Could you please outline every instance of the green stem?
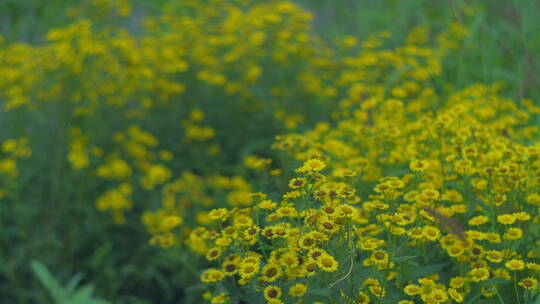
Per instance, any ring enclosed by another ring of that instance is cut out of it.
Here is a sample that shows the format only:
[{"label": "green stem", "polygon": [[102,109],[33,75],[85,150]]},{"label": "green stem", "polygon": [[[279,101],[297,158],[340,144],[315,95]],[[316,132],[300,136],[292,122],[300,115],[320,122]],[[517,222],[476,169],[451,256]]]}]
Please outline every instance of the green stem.
[{"label": "green stem", "polygon": [[517,282],[517,276],[515,270],[513,274],[514,287],[514,291],[516,296],[517,302],[518,304],[522,304],[521,303],[519,295],[517,285],[518,287]]},{"label": "green stem", "polygon": [[498,289],[496,286],[496,294],[498,299],[500,303],[505,304],[504,301],[498,291]]}]

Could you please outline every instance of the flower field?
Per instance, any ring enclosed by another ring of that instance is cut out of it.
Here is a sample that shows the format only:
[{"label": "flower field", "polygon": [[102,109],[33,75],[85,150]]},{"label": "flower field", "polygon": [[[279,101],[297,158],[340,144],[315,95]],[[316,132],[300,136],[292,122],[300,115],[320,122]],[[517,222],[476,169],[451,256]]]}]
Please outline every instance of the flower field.
[{"label": "flower field", "polygon": [[3,303],[105,304],[194,303],[276,304],[369,303],[387,304],[494,303],[540,304],[540,79],[538,75],[540,59],[540,4],[536,1],[393,1],[343,0],[329,1],[187,0],[183,1],[89,0],[28,1],[0,3],[0,208],[0,295]]}]

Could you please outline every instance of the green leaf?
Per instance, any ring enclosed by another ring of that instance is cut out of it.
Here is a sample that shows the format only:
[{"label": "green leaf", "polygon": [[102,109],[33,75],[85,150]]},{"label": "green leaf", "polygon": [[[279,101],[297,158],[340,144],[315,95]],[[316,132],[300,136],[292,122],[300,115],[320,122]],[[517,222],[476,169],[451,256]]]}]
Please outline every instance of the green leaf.
[{"label": "green leaf", "polygon": [[67,292],[71,293],[71,292],[75,291],[75,290],[77,286],[80,282],[82,280],[83,276],[81,273],[79,273],[75,275],[70,279],[65,288]]},{"label": "green leaf", "polygon": [[312,294],[322,296],[330,296],[332,295],[332,291],[330,289],[326,288],[319,288],[308,291]]},{"label": "green leaf", "polygon": [[63,303],[67,299],[68,293],[60,284],[51,274],[48,270],[45,265],[38,261],[34,260],[31,263],[31,267],[34,273],[39,280],[42,284],[48,291],[55,302],[59,303]]},{"label": "green leaf", "polygon": [[414,259],[418,256],[400,256],[398,257],[392,258],[391,260],[395,262],[402,262]]},{"label": "green leaf", "polygon": [[487,286],[503,284],[509,282],[508,280],[501,278],[493,278],[488,280],[487,280],[480,283],[481,286]]},{"label": "green leaf", "polygon": [[92,297],[92,294],[94,290],[94,286],[90,284],[75,288],[83,276],[79,274],[74,276],[70,281],[67,288],[62,287],[60,283],[56,280],[44,265],[38,261],[31,261],[31,267],[36,276],[49,292],[55,303],[60,304],[111,304],[110,302]]},{"label": "green leaf", "polygon": [[409,272],[408,277],[409,280],[413,280],[426,276],[430,274],[436,273],[438,272],[448,265],[448,263],[438,263],[440,264],[435,264],[427,266],[417,267],[413,269]]},{"label": "green leaf", "polygon": [[466,304],[470,304],[475,303],[476,300],[482,295],[481,293],[477,293],[472,299],[471,297],[471,301],[470,299]]},{"label": "green leaf", "polygon": [[94,286],[92,284],[88,284],[77,289],[74,293],[70,299],[72,302],[77,303],[84,303],[92,298],[92,294],[94,290]]}]

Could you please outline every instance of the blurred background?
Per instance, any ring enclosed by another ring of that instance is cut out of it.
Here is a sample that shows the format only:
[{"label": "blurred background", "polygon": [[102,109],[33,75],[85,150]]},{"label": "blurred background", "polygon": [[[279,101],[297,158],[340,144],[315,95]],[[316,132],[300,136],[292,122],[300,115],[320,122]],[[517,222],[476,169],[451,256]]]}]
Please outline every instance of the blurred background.
[{"label": "blurred background", "polygon": [[[237,1],[95,0],[0,0],[0,74],[3,78],[0,85],[0,124],[2,187],[0,207],[0,303],[199,303],[202,288],[197,282],[202,259],[194,256],[181,239],[164,233],[155,223],[170,192],[183,193],[185,216],[169,218],[179,235],[188,236],[190,229],[177,223],[204,222],[204,211],[215,201],[241,197],[269,186],[247,182],[264,173],[254,171],[271,158],[277,171],[285,163],[268,148],[277,134],[305,130],[330,119],[340,93],[332,93],[332,73],[340,69],[339,60],[347,56],[346,48],[370,42],[374,35],[386,36],[382,49],[393,49],[406,44],[410,33],[424,26],[427,47],[441,45],[438,34],[452,27],[455,34],[466,28],[467,34],[445,50],[442,72],[431,83],[444,92],[445,87],[462,88],[472,83],[504,83],[503,92],[509,99],[537,101],[540,96],[539,64],[540,60],[540,2],[533,0],[494,1],[362,0],[296,0],[291,8],[275,1]],[[269,37],[278,31],[293,33],[296,42],[261,47],[253,40],[251,48],[243,47],[247,38],[257,40],[256,32]],[[273,27],[251,21],[270,8],[287,21]],[[275,67],[260,51],[265,48],[288,49],[276,59],[284,64]],[[232,37],[230,42],[214,42],[222,31]],[[320,82],[305,75],[321,76]],[[253,74],[236,76],[248,69]]]},{"label": "blurred background", "polygon": [[[459,68],[461,84],[470,83],[470,79],[488,82],[503,79],[509,83],[518,94],[537,93],[535,89],[538,80],[535,74],[540,45],[540,37],[533,35],[539,26],[538,13],[538,3],[531,0],[517,1],[460,1],[456,0],[440,1],[414,0],[405,2],[388,0],[379,1],[355,0],[324,1],[320,0],[306,1],[299,0],[294,2],[315,15],[312,29],[326,41],[349,35],[362,39],[375,32],[385,29],[395,34],[394,39],[399,41],[401,32],[401,40],[414,26],[421,25],[442,26],[450,21],[464,22],[465,13],[459,9],[464,5],[481,10],[472,24],[473,36],[469,37],[468,43],[475,46],[457,54],[455,63]],[[30,43],[38,43],[44,40],[44,35],[49,29],[67,24],[75,19],[65,12],[70,8],[86,6],[90,1],[71,1],[53,0],[49,1],[29,0],[3,0],[0,4],[0,32],[7,41]],[[136,34],[145,16],[160,14],[168,5],[170,1],[163,0],[141,1],[131,0],[132,11],[129,18],[123,25]]]}]

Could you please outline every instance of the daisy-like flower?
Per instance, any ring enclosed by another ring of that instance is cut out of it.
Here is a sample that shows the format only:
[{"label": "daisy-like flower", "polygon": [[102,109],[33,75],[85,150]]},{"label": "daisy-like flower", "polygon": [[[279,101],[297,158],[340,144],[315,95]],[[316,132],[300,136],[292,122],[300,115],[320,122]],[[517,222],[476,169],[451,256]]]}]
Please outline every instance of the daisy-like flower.
[{"label": "daisy-like flower", "polygon": [[503,258],[503,256],[501,252],[496,250],[490,250],[486,252],[486,259],[491,262],[495,263],[499,263],[502,262]]},{"label": "daisy-like flower", "polygon": [[497,216],[497,222],[498,222],[505,225],[509,225],[513,224],[516,220],[516,219],[513,215],[509,214],[505,214]]},{"label": "daisy-like flower", "polygon": [[290,186],[288,187],[295,189],[303,187],[306,183],[307,182],[305,178],[294,178],[290,180],[288,185]]},{"label": "daisy-like flower", "polygon": [[517,259],[512,259],[505,263],[505,266],[510,270],[516,271],[517,270],[522,270],[525,268],[525,264],[524,261]]},{"label": "daisy-like flower", "polygon": [[433,226],[425,226],[422,230],[423,237],[431,241],[436,241],[440,236],[440,230],[437,228]]},{"label": "daisy-like flower", "polygon": [[336,261],[334,257],[330,255],[325,253],[320,256],[317,260],[317,264],[323,271],[330,272],[336,271],[338,268],[339,263]]},{"label": "daisy-like flower", "polygon": [[471,270],[469,273],[469,277],[471,281],[479,283],[477,282],[479,282],[487,280],[489,277],[489,270],[485,267],[479,267],[481,268],[476,268]]},{"label": "daisy-like flower", "polygon": [[384,289],[382,285],[371,285],[370,287],[369,285],[369,290],[374,296],[378,298],[382,298],[385,297],[386,293],[386,289]]},{"label": "daisy-like flower", "polygon": [[455,289],[459,289],[463,287],[465,285],[466,279],[467,278],[461,277],[455,277],[450,280],[450,286]]},{"label": "daisy-like flower", "polygon": [[453,288],[449,288],[447,291],[447,293],[454,301],[458,303],[462,303],[464,299],[463,295],[457,291],[457,290]]},{"label": "daisy-like flower", "polygon": [[259,269],[259,264],[256,263],[246,262],[243,261],[240,265],[239,269],[239,273],[242,279],[247,280],[251,279],[253,277],[258,273]]},{"label": "daisy-like flower", "polygon": [[427,161],[423,160],[415,160],[410,162],[409,167],[412,171],[419,172],[425,171],[429,166],[429,164]]},{"label": "daisy-like flower", "polygon": [[515,240],[520,239],[523,235],[523,230],[517,227],[511,227],[513,228],[508,228],[504,235],[503,236],[504,239],[509,240]]},{"label": "daisy-like flower", "polygon": [[362,304],[366,304],[370,302],[370,298],[368,294],[364,292],[359,292],[356,297],[356,299],[355,297],[356,303]]},{"label": "daisy-like flower", "polygon": [[220,293],[211,299],[210,303],[214,304],[218,304],[225,303],[228,301],[228,296],[224,293]]},{"label": "daisy-like flower", "polygon": [[264,297],[267,301],[271,301],[276,300],[280,298],[282,294],[282,291],[280,287],[272,285],[265,288],[263,292]]},{"label": "daisy-like flower", "polygon": [[528,290],[534,290],[538,289],[538,281],[536,278],[530,277],[525,277],[527,278],[523,278],[519,283],[519,285]]},{"label": "daisy-like flower", "polygon": [[209,261],[214,260],[215,260],[221,256],[223,252],[223,249],[219,247],[215,247],[210,249],[209,249],[206,255],[206,257]]},{"label": "daisy-like flower", "polygon": [[432,299],[434,303],[442,303],[447,301],[448,300],[448,296],[446,292],[443,290],[438,288],[436,289],[435,289],[428,294],[428,298]]},{"label": "daisy-like flower", "polygon": [[307,289],[307,285],[305,284],[298,283],[294,285],[289,289],[289,295],[292,297],[301,297],[306,293]]},{"label": "daisy-like flower", "polygon": [[224,263],[223,261],[222,267],[224,272],[227,276],[231,276],[237,273],[238,271],[239,265],[239,261],[225,261]]},{"label": "daisy-like flower", "polygon": [[295,170],[299,173],[314,173],[320,171],[321,171],[326,168],[326,164],[322,160],[315,158],[307,160],[306,160],[300,168],[299,168]]},{"label": "daisy-like flower", "polygon": [[208,215],[212,220],[220,220],[224,221],[227,218],[228,214],[228,210],[224,208],[218,208],[210,211]]},{"label": "daisy-like flower", "polygon": [[217,282],[223,280],[223,279],[225,276],[224,272],[220,270],[216,269],[210,269],[201,274],[201,281],[207,283]]},{"label": "daisy-like flower", "polygon": [[413,284],[410,284],[404,287],[404,292],[408,295],[412,296],[420,294],[423,290],[423,289],[421,286]]},{"label": "daisy-like flower", "polygon": [[273,209],[277,207],[277,203],[270,200],[262,200],[258,205],[259,208],[262,209],[269,210]]},{"label": "daisy-like flower", "polygon": [[263,268],[261,272],[261,279],[266,282],[272,282],[276,280],[282,275],[282,271],[280,266],[276,264],[272,263],[267,263]]},{"label": "daisy-like flower", "polygon": [[488,217],[487,217],[483,215],[479,215],[472,218],[468,221],[468,225],[472,226],[476,226],[481,225],[488,222]]},{"label": "daisy-like flower", "polygon": [[517,212],[512,214],[517,220],[522,221],[526,221],[530,219],[531,218],[529,214],[525,212]]}]

